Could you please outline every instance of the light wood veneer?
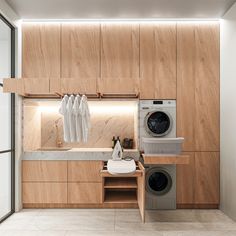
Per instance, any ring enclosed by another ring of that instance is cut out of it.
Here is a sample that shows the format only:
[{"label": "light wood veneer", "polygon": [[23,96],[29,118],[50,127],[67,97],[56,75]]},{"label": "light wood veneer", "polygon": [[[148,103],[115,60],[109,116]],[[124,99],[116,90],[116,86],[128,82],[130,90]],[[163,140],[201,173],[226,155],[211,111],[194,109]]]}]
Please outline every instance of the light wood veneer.
[{"label": "light wood veneer", "polygon": [[141,23],[140,26],[140,99],[176,99],[176,23],[163,23],[159,22],[155,23]]}]

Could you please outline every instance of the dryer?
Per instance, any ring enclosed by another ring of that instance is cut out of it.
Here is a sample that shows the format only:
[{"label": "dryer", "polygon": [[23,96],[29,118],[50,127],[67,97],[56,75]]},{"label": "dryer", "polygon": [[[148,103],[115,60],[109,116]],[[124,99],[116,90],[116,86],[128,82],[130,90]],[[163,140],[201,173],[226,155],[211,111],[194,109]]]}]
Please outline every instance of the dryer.
[{"label": "dryer", "polygon": [[139,138],[140,150],[143,151],[142,139],[143,137],[148,138],[175,138],[176,136],[176,100],[140,100],[139,105]]}]

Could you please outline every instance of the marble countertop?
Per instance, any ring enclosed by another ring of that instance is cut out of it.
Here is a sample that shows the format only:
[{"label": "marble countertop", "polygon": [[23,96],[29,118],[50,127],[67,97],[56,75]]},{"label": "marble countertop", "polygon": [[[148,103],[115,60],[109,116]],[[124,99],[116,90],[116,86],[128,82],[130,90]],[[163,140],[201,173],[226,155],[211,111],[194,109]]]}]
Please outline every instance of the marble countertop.
[{"label": "marble countertop", "polygon": [[[42,149],[31,151],[24,152],[23,155],[22,159],[25,160],[101,160],[106,161],[110,159],[111,159],[112,154],[113,150],[112,148],[74,148],[67,150],[62,149],[60,150],[56,150],[55,148],[49,149],[51,148],[47,148],[43,149],[42,147]],[[139,151],[136,149],[126,149],[128,150],[124,150],[124,156],[128,156],[132,157],[136,160],[138,160],[140,156]]]}]

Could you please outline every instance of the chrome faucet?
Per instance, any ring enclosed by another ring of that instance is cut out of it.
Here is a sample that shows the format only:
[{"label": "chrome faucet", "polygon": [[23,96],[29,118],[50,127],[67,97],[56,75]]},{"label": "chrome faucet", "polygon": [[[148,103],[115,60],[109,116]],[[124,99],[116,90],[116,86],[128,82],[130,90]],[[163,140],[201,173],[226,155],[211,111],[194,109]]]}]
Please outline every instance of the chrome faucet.
[{"label": "chrome faucet", "polygon": [[55,139],[56,147],[61,148],[63,145],[63,143],[60,137],[59,133],[59,129],[58,124],[62,118],[58,118],[60,119],[55,120],[56,136],[56,141]]}]

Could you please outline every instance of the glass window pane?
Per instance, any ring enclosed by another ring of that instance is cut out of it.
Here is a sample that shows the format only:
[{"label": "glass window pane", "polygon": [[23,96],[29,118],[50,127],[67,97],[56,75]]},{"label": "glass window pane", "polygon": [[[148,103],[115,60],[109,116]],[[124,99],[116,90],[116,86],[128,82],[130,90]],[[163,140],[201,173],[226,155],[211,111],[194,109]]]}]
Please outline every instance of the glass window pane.
[{"label": "glass window pane", "polygon": [[2,87],[0,87],[0,151],[8,150],[11,149],[11,95],[7,93],[3,93],[2,91]]},{"label": "glass window pane", "polygon": [[0,22],[0,83],[2,83],[2,79],[5,78],[10,78],[11,76],[11,30],[8,25],[6,25],[1,19]]},{"label": "glass window pane", "polygon": [[2,153],[4,154],[0,154],[0,219],[11,211],[11,153]]}]

